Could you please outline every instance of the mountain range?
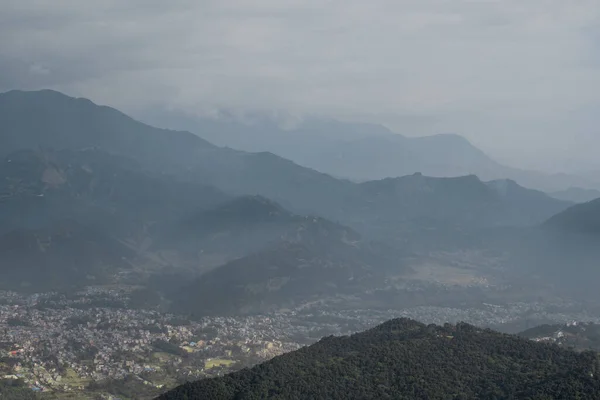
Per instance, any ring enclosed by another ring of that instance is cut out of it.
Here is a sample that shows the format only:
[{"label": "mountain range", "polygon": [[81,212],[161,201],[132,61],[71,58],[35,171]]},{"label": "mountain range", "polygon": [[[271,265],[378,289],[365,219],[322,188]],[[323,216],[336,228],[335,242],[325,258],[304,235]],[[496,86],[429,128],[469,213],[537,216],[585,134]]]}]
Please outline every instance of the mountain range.
[{"label": "mountain range", "polygon": [[474,174],[484,180],[511,179],[524,186],[546,191],[562,191],[572,186],[576,187],[600,189],[600,174],[548,174],[505,166],[495,161],[463,137],[456,134],[441,134],[423,137],[413,137],[400,135],[379,124],[337,121],[333,119],[316,117],[298,118],[284,118],[257,113],[241,115],[225,111],[221,111],[215,115],[203,117],[175,110],[154,108],[139,115],[142,120],[161,127],[186,130],[195,133],[215,144],[252,152],[270,151],[304,166],[338,177],[362,181],[409,175],[418,172],[433,177],[452,177]]},{"label": "mountain range", "polygon": [[[479,239],[481,230],[518,229],[538,225],[573,205],[505,179],[484,182],[474,175],[449,178],[430,177],[418,174],[357,183],[301,166],[270,152],[252,153],[219,147],[191,133],[154,128],[139,122],[114,109],[52,91],[26,92],[13,91],[0,95],[0,216],[0,239],[15,249],[4,265],[17,285],[31,285],[31,272],[39,268],[60,271],[53,279],[38,279],[38,283],[48,290],[61,283],[80,285],[117,279],[118,271],[126,271],[132,282],[143,282],[151,273],[168,273],[187,277],[169,299],[181,310],[208,313],[252,312],[275,309],[333,297],[350,299],[357,294],[391,286],[389,282],[410,271],[405,261],[448,244],[449,251],[460,249],[454,244],[464,237]],[[66,243],[88,250],[68,256]],[[70,270],[84,270],[89,264],[91,272],[62,277]],[[63,226],[76,226],[77,235],[65,235]],[[367,124],[354,130],[357,137],[372,129]],[[37,242],[45,243],[30,255],[27,250]],[[510,230],[509,239],[521,236]]]},{"label": "mountain range", "polygon": [[[111,108],[98,106],[86,99],[76,99],[51,91],[35,92],[10,92],[0,95],[0,125],[5,127],[0,138],[3,156],[17,150],[45,148],[78,150],[94,148],[133,159],[144,171],[162,175],[169,174],[179,179],[216,187],[233,195],[262,195],[299,214],[314,214],[357,227],[365,225],[365,221],[390,218],[389,208],[393,208],[394,218],[404,221],[420,217],[418,198],[412,193],[401,192],[405,185],[410,190],[418,189],[418,193],[440,199],[455,196],[449,192],[454,184],[470,186],[482,196],[473,198],[466,195],[463,204],[457,197],[450,207],[437,205],[438,210],[427,210],[455,220],[464,214],[467,202],[496,202],[499,206],[479,218],[476,214],[480,210],[470,211],[465,223],[481,225],[513,223],[517,219],[527,224],[542,221],[571,204],[540,195],[540,200],[548,205],[539,208],[545,212],[538,212],[539,204],[532,208],[519,210],[502,204],[502,194],[496,195],[475,177],[458,178],[454,181],[416,176],[369,182],[361,185],[338,179],[299,165],[270,153],[249,153],[218,147],[190,133],[158,129],[142,124]],[[397,206],[407,195],[413,198],[408,209]]]},{"label": "mountain range", "polygon": [[425,325],[405,318],[389,321],[370,330],[350,336],[338,337],[325,337],[315,344],[273,359],[250,369],[245,369],[222,377],[187,383],[160,396],[161,400],[206,399],[346,399],[352,398],[371,399],[548,399],[568,398],[593,399],[600,397],[599,362],[596,354],[571,352],[558,347],[474,327],[467,324]]}]

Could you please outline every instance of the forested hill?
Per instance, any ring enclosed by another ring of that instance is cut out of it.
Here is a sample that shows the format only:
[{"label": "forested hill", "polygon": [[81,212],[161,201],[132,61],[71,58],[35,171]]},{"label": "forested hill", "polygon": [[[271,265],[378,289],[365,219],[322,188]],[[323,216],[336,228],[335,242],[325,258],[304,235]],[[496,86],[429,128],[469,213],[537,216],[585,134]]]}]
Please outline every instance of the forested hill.
[{"label": "forested hill", "polygon": [[423,324],[406,319],[397,319],[385,323],[373,329],[347,337],[326,337],[314,345],[283,355],[263,364],[222,377],[185,384],[160,396],[161,400],[223,399],[484,399],[600,399],[599,364],[597,354],[589,352],[579,353],[562,349],[557,346],[533,342],[518,337],[481,329],[465,324],[437,326]]}]

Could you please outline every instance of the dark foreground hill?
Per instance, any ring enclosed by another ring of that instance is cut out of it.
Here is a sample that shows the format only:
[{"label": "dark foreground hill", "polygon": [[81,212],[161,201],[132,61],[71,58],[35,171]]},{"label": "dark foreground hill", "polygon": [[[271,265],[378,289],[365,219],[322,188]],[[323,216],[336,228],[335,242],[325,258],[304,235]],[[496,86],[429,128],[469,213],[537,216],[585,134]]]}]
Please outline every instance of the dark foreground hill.
[{"label": "dark foreground hill", "polygon": [[387,322],[373,329],[347,337],[328,337],[313,345],[279,357],[250,369],[246,369],[223,377],[188,383],[162,395],[161,400],[225,399],[475,399],[600,399],[599,363],[596,353],[575,353],[555,346],[533,342],[517,337],[481,329],[465,324],[439,326],[425,325],[404,318]]}]

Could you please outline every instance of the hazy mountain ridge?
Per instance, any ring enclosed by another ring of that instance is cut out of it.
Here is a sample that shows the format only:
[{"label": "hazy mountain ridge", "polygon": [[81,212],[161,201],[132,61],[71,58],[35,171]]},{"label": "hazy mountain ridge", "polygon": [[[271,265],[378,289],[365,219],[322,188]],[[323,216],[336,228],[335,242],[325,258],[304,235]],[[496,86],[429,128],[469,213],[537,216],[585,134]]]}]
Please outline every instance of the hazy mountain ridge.
[{"label": "hazy mountain ridge", "polygon": [[173,311],[193,313],[197,315],[253,313],[277,310],[307,302],[345,295],[352,295],[383,284],[387,272],[401,273],[406,271],[402,259],[406,254],[384,245],[367,241],[351,229],[321,218],[295,215],[266,199],[254,196],[239,198],[221,206],[214,212],[208,211],[199,219],[194,219],[193,225],[201,229],[194,232],[187,231],[183,234],[187,239],[192,238],[194,249],[232,249],[229,254],[239,254],[241,258],[233,260],[206,273],[191,284],[176,293]]},{"label": "hazy mountain ridge", "polygon": [[235,149],[254,152],[269,151],[308,167],[339,177],[364,181],[409,175],[417,172],[436,177],[452,177],[474,174],[484,180],[513,179],[521,185],[546,191],[556,191],[575,186],[600,189],[600,179],[597,175],[549,174],[509,167],[496,162],[462,136],[454,134],[440,134],[422,137],[411,137],[398,134],[379,124],[345,122],[322,118],[293,119],[291,126],[278,122],[277,117],[266,115],[241,116],[225,112],[213,117],[201,117],[172,110],[154,109],[141,115],[142,120],[167,128],[183,129],[194,133],[218,145],[231,147]]},{"label": "hazy mountain ridge", "polygon": [[[547,194],[543,192],[525,188],[519,185],[514,181],[506,179],[487,182],[487,185],[495,190],[503,199],[508,208],[513,210],[513,222],[507,223],[507,225],[516,224],[518,220],[523,225],[535,225],[549,216],[557,214],[573,204],[572,202],[568,201],[550,198]],[[512,221],[508,217],[507,222]]]},{"label": "hazy mountain ridge", "polygon": [[323,238],[318,245],[300,241],[283,241],[261,251],[228,263],[202,275],[197,281],[186,287],[181,288],[174,299],[173,311],[189,313],[196,315],[228,315],[251,314],[281,310],[316,301],[334,301],[347,296],[351,297],[383,284],[387,272],[394,269],[397,274],[407,271],[400,260],[371,251],[367,245],[364,249],[360,244],[348,244],[332,239],[325,242]]},{"label": "hazy mountain ridge", "polygon": [[415,398],[446,399],[450,396],[457,399],[532,398],[570,398],[593,399],[600,396],[599,364],[596,354],[571,352],[560,348],[462,324],[438,326],[427,325],[404,319],[389,321],[370,330],[350,336],[324,338],[316,344],[276,358],[263,364],[215,379],[207,379],[185,384],[159,397],[165,400],[208,398],[230,399],[239,398],[255,399],[276,398],[326,398],[335,399],[360,398]]},{"label": "hazy mountain ridge", "polygon": [[261,196],[242,196],[220,204],[214,208],[198,213],[173,224],[167,229],[165,234],[156,244],[156,248],[175,250],[193,259],[214,260],[213,267],[231,260],[261,251],[284,242],[293,243],[302,243],[313,246],[317,246],[331,239],[352,243],[359,241],[361,237],[349,228],[319,217],[298,215],[290,212],[276,203]]},{"label": "hazy mountain ridge", "polygon": [[591,201],[600,198],[600,190],[592,189],[586,189],[574,187],[569,188],[561,191],[551,192],[549,195],[560,200],[571,201],[575,203],[583,203]]},{"label": "hazy mountain ridge", "polygon": [[[0,139],[4,149],[17,146],[22,140],[21,135],[29,139],[28,145],[34,148],[51,145],[58,150],[98,147],[109,152],[134,158],[143,170],[161,174],[165,171],[182,180],[214,186],[234,195],[260,194],[277,202],[296,213],[319,215],[360,229],[374,221],[384,221],[398,212],[398,206],[390,211],[390,207],[396,200],[400,205],[406,193],[398,193],[399,199],[390,198],[385,200],[389,205],[383,208],[368,190],[370,186],[394,184],[395,180],[384,180],[379,183],[355,184],[303,167],[270,153],[248,153],[216,147],[189,133],[161,130],[139,123],[108,107],[99,107],[86,100],[74,99],[55,92],[10,92],[0,96],[0,103],[7,103],[14,114],[3,114],[5,108],[0,108],[0,122],[9,121],[10,127]],[[499,207],[497,215],[487,216],[485,220],[473,222],[480,225],[499,223],[508,220],[506,207]],[[461,215],[449,207],[446,211],[438,210],[440,214]],[[552,215],[543,214],[530,223],[538,223]],[[405,210],[402,219],[418,217]],[[538,212],[537,207],[523,210],[524,214]],[[25,111],[41,114],[37,118],[30,118]],[[31,127],[31,120],[37,121],[35,126]],[[472,185],[481,185],[473,179]],[[517,213],[516,217],[529,217]],[[554,202],[553,198],[542,201]]]},{"label": "hazy mountain ridge", "polygon": [[145,164],[153,165],[157,168],[163,168],[171,163],[176,165],[190,157],[196,156],[203,150],[209,150],[215,146],[188,132],[177,132],[177,140],[172,140],[174,132],[145,125],[110,107],[97,105],[87,99],[69,97],[61,93],[49,90],[32,92],[13,91],[0,94],[0,125],[3,129],[0,133],[0,141],[3,145],[0,156],[4,156],[12,152],[25,149],[49,148],[58,150],[69,149],[75,150],[96,147],[115,154],[130,156]]}]

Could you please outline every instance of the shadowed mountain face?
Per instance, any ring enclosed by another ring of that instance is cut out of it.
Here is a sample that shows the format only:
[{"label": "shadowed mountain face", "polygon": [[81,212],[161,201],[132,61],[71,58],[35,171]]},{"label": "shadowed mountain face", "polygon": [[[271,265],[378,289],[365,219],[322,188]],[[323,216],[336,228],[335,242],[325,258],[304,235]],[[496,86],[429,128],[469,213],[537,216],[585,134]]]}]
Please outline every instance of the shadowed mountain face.
[{"label": "shadowed mountain face", "polygon": [[53,221],[69,218],[109,230],[123,239],[154,224],[185,216],[189,213],[208,208],[228,199],[227,195],[212,187],[179,181],[167,175],[150,175],[142,171],[134,160],[109,154],[99,150],[63,151],[27,151],[11,153],[0,164],[0,218],[2,231],[18,228],[40,228]]},{"label": "shadowed mountain face", "polygon": [[[355,232],[348,228],[320,218],[295,216],[261,198],[241,198],[206,216],[204,226],[211,226],[210,233],[206,234],[206,229],[197,230],[200,234],[187,234],[186,238],[193,238],[205,248],[230,246],[243,249],[246,254],[256,249],[260,250],[221,266],[203,275],[195,282],[179,291],[174,298],[173,311],[187,312],[199,315],[267,312],[301,304],[345,295],[350,296],[383,285],[386,276],[407,272],[402,262],[405,254],[384,245],[365,241]],[[229,230],[232,226],[237,226],[236,232]],[[231,215],[238,215],[232,224]],[[251,209],[260,211],[246,214]],[[251,222],[243,222],[248,216]]]},{"label": "shadowed mountain face", "polygon": [[358,219],[347,222],[361,231],[376,233],[382,236],[402,238],[406,233],[425,230],[431,234],[440,231],[462,230],[483,227],[525,226],[538,224],[546,218],[567,208],[571,203],[552,199],[542,193],[524,188],[510,181],[481,182],[475,175],[455,178],[433,178],[415,174],[410,176],[366,182],[359,185],[362,195],[370,200],[362,207],[357,207],[353,215]]},{"label": "shadowed mountain face", "polygon": [[[2,176],[0,217],[5,235],[2,239],[12,251],[4,253],[3,266],[13,281],[28,285],[27,276],[34,270],[40,269],[39,278],[55,272],[54,278],[35,282],[47,288],[62,287],[65,273],[69,275],[68,283],[74,285],[109,281],[122,269],[138,269],[150,260],[154,266],[176,266],[183,273],[198,273],[252,253],[250,260],[275,258],[279,261],[288,262],[284,257],[271,254],[271,249],[280,247],[283,243],[309,246],[319,264],[334,256],[339,264],[361,237],[350,229],[319,217],[310,217],[293,214],[272,201],[259,196],[248,196],[232,199],[215,188],[176,179],[171,176],[143,172],[135,161],[98,150],[63,151],[21,151],[10,154],[0,166]],[[369,261],[374,269],[383,264],[374,251]],[[72,220],[77,229],[62,229],[65,220]],[[310,276],[315,276],[320,272],[312,271]],[[293,260],[293,254],[283,251]],[[308,269],[300,272],[309,276]]]},{"label": "shadowed mountain face", "polygon": [[24,289],[29,290],[44,290],[50,288],[66,288],[74,285],[111,283],[116,272],[130,269],[136,257],[136,253],[117,240],[95,230],[72,221],[60,221],[42,229],[30,230],[14,230],[0,236],[0,270],[3,278],[0,287],[6,290]]},{"label": "shadowed mountain face", "polygon": [[276,246],[282,242],[293,243],[302,243],[315,248],[321,247],[323,252],[333,252],[332,245],[340,241],[351,244],[360,241],[360,235],[348,228],[319,217],[296,215],[283,208],[279,204],[260,196],[243,196],[221,204],[216,207],[193,215],[170,225],[156,244],[157,249],[184,255],[190,260],[202,260],[209,267],[214,267],[237,258]]},{"label": "shadowed mountain face", "polygon": [[263,364],[222,377],[185,384],[159,397],[165,400],[196,399],[260,399],[279,398],[293,399],[316,398],[339,399],[358,398],[373,399],[382,398],[447,399],[449,395],[454,399],[532,398],[573,398],[592,399],[600,397],[600,385],[597,356],[593,354],[573,352],[512,336],[481,329],[465,324],[439,326],[422,324],[404,319],[388,321],[373,329],[347,337],[328,337],[313,345],[276,358]]},{"label": "shadowed mountain face", "polygon": [[543,192],[524,188],[511,180],[495,180],[487,183],[501,198],[507,210],[506,225],[535,225],[549,216],[554,215],[564,210],[574,203],[567,201],[551,198]]},{"label": "shadowed mountain face", "polygon": [[204,150],[209,150],[214,146],[190,133],[178,132],[177,139],[173,140],[174,132],[155,128],[138,122],[112,108],[99,106],[86,99],[76,99],[51,90],[44,90],[36,92],[11,91],[0,95],[0,139],[1,147],[0,156],[4,156],[18,150],[46,148],[55,149],[81,149],[96,147],[112,153],[129,156],[158,168],[175,165],[190,157],[194,157]]},{"label": "shadowed mountain face", "polygon": [[96,150],[31,151],[25,150],[9,154],[0,164],[0,239],[4,249],[0,258],[1,269],[12,282],[11,286],[23,284],[39,290],[112,281],[117,272],[147,263],[143,259],[149,246],[170,220],[183,218],[231,198],[215,188],[177,181],[168,176],[149,175],[141,171],[135,161]]},{"label": "shadowed mountain face", "polygon": [[545,224],[546,227],[561,231],[584,234],[599,235],[600,233],[600,198],[586,203],[575,205],[561,213],[550,218]]},{"label": "shadowed mountain face", "polygon": [[312,302],[337,300],[373,289],[384,282],[386,269],[392,267],[396,261],[397,272],[403,272],[400,260],[386,259],[380,255],[357,247],[335,243],[322,244],[321,248],[299,243],[283,242],[272,247],[226,264],[203,275],[195,282],[179,291],[174,299],[173,311],[202,315],[227,315],[260,313],[281,310]]}]

